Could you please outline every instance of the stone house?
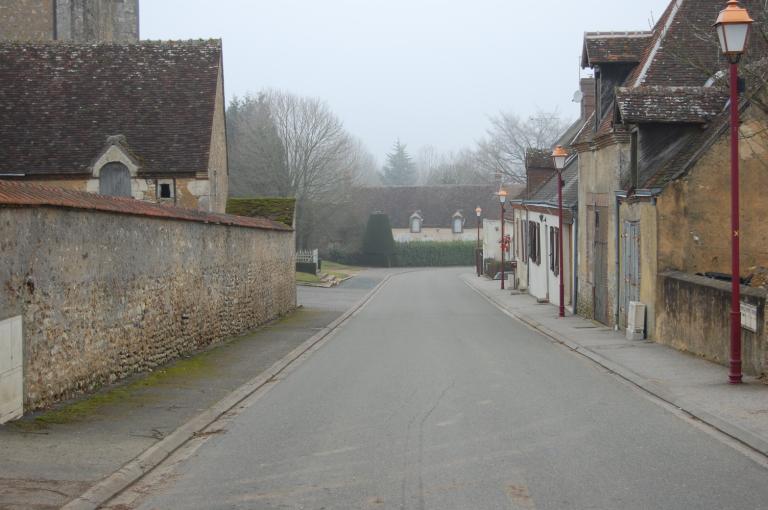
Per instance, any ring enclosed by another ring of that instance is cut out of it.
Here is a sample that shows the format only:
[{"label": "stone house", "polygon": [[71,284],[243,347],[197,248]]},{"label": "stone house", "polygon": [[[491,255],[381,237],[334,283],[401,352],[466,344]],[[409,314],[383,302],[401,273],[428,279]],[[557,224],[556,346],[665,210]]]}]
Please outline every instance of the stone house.
[{"label": "stone house", "polygon": [[[715,42],[700,36],[712,31],[711,25],[723,3],[711,0],[674,0],[649,34],[586,34],[583,64],[595,69],[599,100],[596,113],[574,143],[580,159],[579,222],[585,226],[579,233],[579,312],[620,329],[627,327],[630,301],[646,304],[645,332],[648,337],[723,363],[727,358],[729,292],[714,281],[695,273],[730,273],[729,100],[717,71],[726,67]],[[742,103],[741,156],[742,267],[768,266],[766,208],[763,191],[768,184],[765,163],[768,152],[768,119],[764,110],[746,100]],[[758,374],[765,369],[765,340],[762,323],[764,298],[758,291],[745,291],[745,303],[756,308],[754,331],[743,330],[746,371]],[[766,55],[765,41],[753,36],[748,55]],[[742,2],[753,12],[761,12],[760,2]],[[741,65],[751,65],[748,57]]]},{"label": "stone house", "polygon": [[139,38],[139,0],[3,0],[0,4],[0,40],[8,40],[29,42],[36,41],[65,41],[89,43],[94,42],[117,42],[124,43],[137,42]]},{"label": "stone house", "polygon": [[0,43],[0,103],[14,106],[0,110],[0,178],[31,181],[56,187],[138,199],[215,212],[224,212],[227,199],[228,173],[221,41],[143,42],[134,44]]}]

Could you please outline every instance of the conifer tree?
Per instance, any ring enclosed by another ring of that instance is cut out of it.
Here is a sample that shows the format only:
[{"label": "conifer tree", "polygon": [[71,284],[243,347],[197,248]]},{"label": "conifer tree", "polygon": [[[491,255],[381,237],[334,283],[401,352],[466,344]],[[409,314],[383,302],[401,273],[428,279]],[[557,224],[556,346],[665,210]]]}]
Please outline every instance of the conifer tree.
[{"label": "conifer tree", "polygon": [[417,177],[416,167],[411,157],[406,150],[406,145],[401,143],[398,138],[392,150],[387,156],[387,162],[384,166],[382,180],[385,185],[413,185],[417,182]]}]

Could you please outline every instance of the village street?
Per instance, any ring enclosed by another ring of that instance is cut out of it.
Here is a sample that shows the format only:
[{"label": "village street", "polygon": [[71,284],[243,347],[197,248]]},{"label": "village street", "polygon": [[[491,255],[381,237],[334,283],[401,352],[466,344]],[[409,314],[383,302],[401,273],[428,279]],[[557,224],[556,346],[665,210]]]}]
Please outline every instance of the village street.
[{"label": "village street", "polygon": [[284,373],[175,454],[167,462],[110,503],[110,508],[248,508],[359,509],[363,508],[438,509],[759,509],[768,501],[765,465],[730,445],[725,439],[662,405],[603,368],[553,342],[506,315],[464,283],[468,269],[407,271],[389,279],[374,297],[301,363]]}]

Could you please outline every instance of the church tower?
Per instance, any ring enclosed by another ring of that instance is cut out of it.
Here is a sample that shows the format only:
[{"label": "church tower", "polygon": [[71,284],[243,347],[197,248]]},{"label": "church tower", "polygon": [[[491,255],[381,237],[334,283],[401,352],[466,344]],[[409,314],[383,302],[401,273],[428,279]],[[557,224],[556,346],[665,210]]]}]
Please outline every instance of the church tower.
[{"label": "church tower", "polygon": [[139,41],[139,0],[0,0],[0,40],[33,41],[52,41],[57,40],[81,43],[104,42],[130,43]]}]

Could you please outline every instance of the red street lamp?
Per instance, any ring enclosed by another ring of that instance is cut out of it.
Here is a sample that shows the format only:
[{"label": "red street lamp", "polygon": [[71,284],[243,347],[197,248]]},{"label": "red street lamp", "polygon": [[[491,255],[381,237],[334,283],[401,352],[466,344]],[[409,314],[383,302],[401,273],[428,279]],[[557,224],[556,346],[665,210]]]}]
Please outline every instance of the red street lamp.
[{"label": "red street lamp", "polygon": [[505,227],[504,215],[505,209],[505,204],[507,196],[507,192],[502,188],[500,188],[498,195],[501,208],[501,214],[500,218],[501,222],[501,239],[500,243],[501,249],[501,290],[505,290],[505,261],[504,259],[506,246]]},{"label": "red street lamp", "polygon": [[482,210],[482,208],[478,206],[475,210],[476,215],[477,219],[477,241],[476,260],[476,264],[477,276],[480,277],[482,273],[482,260],[481,256],[480,231],[480,225]]},{"label": "red street lamp", "polygon": [[564,265],[563,256],[563,214],[562,191],[563,184],[562,173],[569,153],[559,144],[554,150],[552,156],[555,167],[557,171],[558,185],[558,214],[559,218],[558,245],[558,266],[559,280],[559,317],[565,317],[564,292],[564,273],[563,269]]},{"label": "red street lamp", "polygon": [[729,383],[739,385],[742,381],[741,338],[740,287],[739,210],[739,101],[738,78],[738,63],[745,49],[752,21],[746,9],[742,8],[737,0],[730,0],[720,13],[714,25],[716,29],[722,51],[730,62],[730,104],[731,116],[730,120],[731,158],[731,234],[732,268],[731,286],[732,286],[730,342],[730,364]]}]

